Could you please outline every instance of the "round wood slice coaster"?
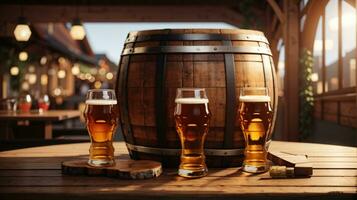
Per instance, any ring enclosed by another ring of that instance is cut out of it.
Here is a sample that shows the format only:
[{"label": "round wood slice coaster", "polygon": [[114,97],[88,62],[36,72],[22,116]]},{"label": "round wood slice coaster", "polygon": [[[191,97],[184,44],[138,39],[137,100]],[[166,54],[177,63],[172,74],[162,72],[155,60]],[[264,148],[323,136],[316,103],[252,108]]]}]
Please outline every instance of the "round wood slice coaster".
[{"label": "round wood slice coaster", "polygon": [[111,167],[93,167],[87,164],[87,160],[78,160],[68,161],[62,162],[62,174],[77,175],[102,176],[116,177],[122,179],[148,179],[158,177],[162,172],[162,168],[161,163],[155,161],[147,160],[126,160],[122,159],[120,160],[116,160],[116,165]]}]

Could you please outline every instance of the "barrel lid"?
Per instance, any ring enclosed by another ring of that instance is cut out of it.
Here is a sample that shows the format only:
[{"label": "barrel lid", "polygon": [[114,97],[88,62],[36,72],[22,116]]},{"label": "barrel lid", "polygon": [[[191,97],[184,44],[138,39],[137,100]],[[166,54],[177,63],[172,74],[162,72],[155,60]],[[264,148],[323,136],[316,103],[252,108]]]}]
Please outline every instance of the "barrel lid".
[{"label": "barrel lid", "polygon": [[244,34],[259,35],[264,36],[264,33],[260,31],[256,30],[242,29],[151,29],[149,30],[133,31],[128,34],[129,36],[136,35],[147,35],[166,34],[188,34],[192,33],[203,34]]}]

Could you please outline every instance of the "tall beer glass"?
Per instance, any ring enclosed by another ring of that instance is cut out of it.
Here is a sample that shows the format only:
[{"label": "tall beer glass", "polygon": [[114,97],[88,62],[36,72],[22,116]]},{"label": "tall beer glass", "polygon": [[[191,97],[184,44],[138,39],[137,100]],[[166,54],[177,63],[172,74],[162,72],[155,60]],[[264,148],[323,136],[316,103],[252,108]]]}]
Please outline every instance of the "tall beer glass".
[{"label": "tall beer glass", "polygon": [[209,102],[204,89],[194,88],[178,88],[175,101],[176,105],[174,116],[175,116],[176,128],[180,138],[182,147],[181,157],[181,161],[178,172],[179,175],[184,177],[191,178],[204,177],[207,173],[207,167],[205,163],[204,146],[204,140],[209,128],[210,114],[208,103]]},{"label": "tall beer glass", "polygon": [[270,133],[272,125],[272,117],[273,115],[271,107],[271,100],[268,94],[268,89],[264,87],[263,88],[251,87],[247,87],[240,90],[239,105],[239,117],[240,125],[244,135],[246,145],[244,155],[245,153],[245,159],[243,163],[243,170],[247,172],[255,173],[259,173],[267,171],[269,167],[267,160],[267,145],[266,143]]},{"label": "tall beer glass", "polygon": [[91,140],[90,153],[88,164],[92,166],[98,167],[105,166],[111,166],[115,164],[114,157],[114,148],[112,144],[113,138],[118,122],[118,113],[117,102],[114,90],[106,89],[94,89],[88,91],[87,96],[86,102],[86,106],[84,114],[89,135]]}]

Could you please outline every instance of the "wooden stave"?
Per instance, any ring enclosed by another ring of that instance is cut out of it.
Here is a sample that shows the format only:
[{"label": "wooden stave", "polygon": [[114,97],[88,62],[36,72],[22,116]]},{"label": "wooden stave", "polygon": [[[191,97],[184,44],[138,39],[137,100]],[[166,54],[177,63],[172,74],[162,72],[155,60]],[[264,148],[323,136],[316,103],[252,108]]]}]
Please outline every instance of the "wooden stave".
[{"label": "wooden stave", "polygon": [[[186,62],[190,62],[194,65],[195,62],[207,61],[212,62],[224,62],[224,59],[222,59],[225,55],[218,54],[214,55],[210,54],[183,54],[181,55],[168,55],[167,60],[171,62],[177,61],[185,63]],[[240,166],[243,159],[241,154],[237,156],[232,156],[223,158],[215,156],[207,156],[207,164],[212,167],[231,166]],[[163,162],[163,166],[176,166],[178,162],[178,158],[173,156],[156,156],[133,150],[129,150],[132,158],[137,159],[151,159]],[[136,133],[138,129],[135,124],[131,123],[131,128],[136,129],[133,133],[135,142],[132,143],[136,144],[153,147],[158,146],[154,138],[138,136]],[[264,65],[263,60],[267,60],[262,55],[252,55],[248,54],[244,55],[238,54],[234,54],[234,62],[237,67],[237,61],[246,62],[251,60],[253,62],[260,62]],[[277,106],[277,94],[276,87],[277,87],[275,75],[275,69],[271,60],[271,56],[269,56],[270,66],[266,66],[270,68],[271,82],[270,86],[274,92],[273,96],[271,96],[275,103],[274,110]],[[184,46],[188,44],[191,45],[198,45],[207,44],[216,45],[223,41],[169,41],[165,44],[172,45],[180,44]],[[135,63],[146,62],[152,62],[156,60],[154,56],[142,55],[122,55],[122,58],[128,56],[134,61],[128,65],[134,65]],[[223,143],[221,139],[217,141],[212,139],[212,138],[216,139],[218,135],[222,139],[222,130],[218,134],[216,133],[210,140],[210,133],[208,133],[205,145],[206,148],[223,148],[219,145]],[[179,141],[174,129],[172,131],[172,124],[170,124],[170,132],[174,132],[166,136],[171,136],[166,139],[168,145],[163,147],[175,148],[179,148]],[[235,139],[239,138],[233,142],[233,148],[244,148],[244,140],[240,130],[239,131],[235,130]],[[125,44],[124,49],[139,46],[157,46],[158,41],[154,41],[152,42],[142,42]],[[218,30],[214,29],[212,32],[216,34],[222,32],[230,34],[235,33],[251,34],[251,30]],[[193,30],[182,29],[180,30],[171,30],[171,33],[211,33],[212,30]],[[155,30],[153,31],[145,31],[135,32],[136,35],[158,34],[167,33],[167,30]],[[252,44],[253,42],[248,43],[240,41],[232,41],[233,45],[248,44]],[[268,44],[261,42],[257,42],[255,46],[263,46],[269,48]],[[151,130],[154,124],[148,124],[152,126],[145,126],[146,133],[150,127]],[[256,34],[265,35],[258,31],[252,31]],[[274,114],[273,124],[275,123],[276,111]],[[129,33],[127,37],[131,37],[134,33]],[[128,85],[128,88],[132,89],[136,87]],[[127,92],[130,94],[137,93],[135,92]],[[152,133],[148,134],[145,135],[156,135]],[[147,90],[148,88],[143,87],[141,88]],[[261,56],[261,59],[257,58],[257,57]],[[235,98],[239,98],[237,94]],[[210,132],[212,132],[212,128],[210,128]],[[164,87],[167,89],[171,87]],[[236,90],[238,89],[236,84]],[[150,89],[155,88],[155,86],[151,88]],[[237,120],[235,125],[237,126]],[[167,121],[172,121],[172,119]]]}]

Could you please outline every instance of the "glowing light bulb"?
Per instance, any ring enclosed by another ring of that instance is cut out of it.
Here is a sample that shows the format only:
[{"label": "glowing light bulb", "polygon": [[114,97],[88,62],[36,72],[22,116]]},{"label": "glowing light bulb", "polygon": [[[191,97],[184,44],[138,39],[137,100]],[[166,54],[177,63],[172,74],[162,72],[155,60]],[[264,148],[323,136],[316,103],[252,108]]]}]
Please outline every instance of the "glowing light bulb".
[{"label": "glowing light bulb", "polygon": [[10,69],[10,74],[13,76],[17,76],[19,73],[19,68],[16,66],[12,66]]},{"label": "glowing light bulb", "polygon": [[74,64],[71,70],[72,74],[74,75],[78,75],[80,72],[79,64],[75,63],[77,64]]},{"label": "glowing light bulb", "polygon": [[19,21],[14,30],[14,35],[16,40],[19,41],[28,41],[32,33],[30,28],[25,18],[21,17],[20,16]]},{"label": "glowing light bulb", "polygon": [[75,19],[72,24],[72,26],[70,30],[70,34],[73,39],[76,40],[83,40],[86,34],[85,30],[79,19]]},{"label": "glowing light bulb", "polygon": [[26,61],[28,58],[28,53],[25,51],[23,51],[19,53],[18,57],[20,61]]},{"label": "glowing light bulb", "polygon": [[109,80],[112,80],[114,76],[113,73],[109,72],[106,74],[106,78]]},{"label": "glowing light bulb", "polygon": [[66,77],[66,73],[65,70],[59,70],[57,73],[58,78],[62,79]]}]

